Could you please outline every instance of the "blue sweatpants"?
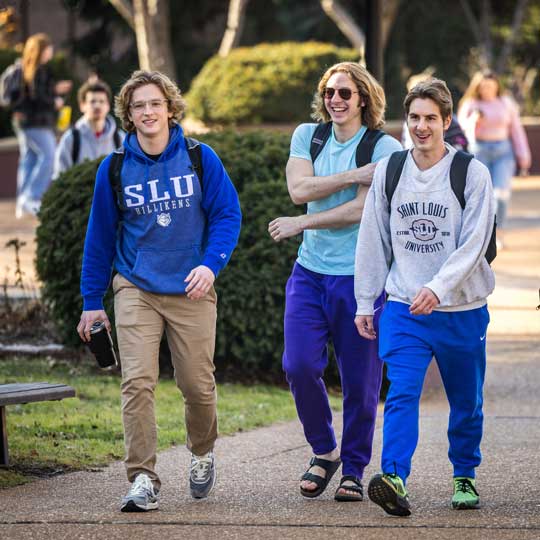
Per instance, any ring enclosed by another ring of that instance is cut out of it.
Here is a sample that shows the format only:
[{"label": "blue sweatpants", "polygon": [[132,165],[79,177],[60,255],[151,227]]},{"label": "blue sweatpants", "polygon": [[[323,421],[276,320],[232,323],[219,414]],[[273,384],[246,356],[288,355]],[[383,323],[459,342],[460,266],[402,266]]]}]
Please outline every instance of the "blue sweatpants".
[{"label": "blue sweatpants", "polygon": [[480,446],[483,424],[483,387],[486,363],[486,332],[489,321],[487,306],[467,311],[453,312],[434,311],[431,315],[410,315],[408,304],[390,301],[386,305],[380,321],[380,356],[386,364],[390,386],[385,405],[383,434],[382,471],[386,473],[396,473],[405,481],[411,472],[411,462],[418,440],[419,402],[425,375],[433,356],[437,362],[450,406],[448,433],[449,445],[448,455],[454,470],[454,476],[475,477],[475,469],[481,462]]},{"label": "blue sweatpants", "polygon": [[[354,324],[356,307],[353,276],[331,276],[309,271],[296,263],[287,284],[284,324],[285,336],[285,350],[283,358],[283,367],[295,400],[297,410],[307,440],[316,455],[327,454],[337,447],[332,422],[332,415],[325,386],[322,377],[328,362],[327,350],[328,342],[332,339],[340,374],[343,393],[343,427],[341,453],[344,475],[352,475],[362,478],[364,468],[370,461],[382,370],[382,363],[377,354],[377,343],[360,337]],[[380,314],[383,297],[376,304],[376,319]]]}]

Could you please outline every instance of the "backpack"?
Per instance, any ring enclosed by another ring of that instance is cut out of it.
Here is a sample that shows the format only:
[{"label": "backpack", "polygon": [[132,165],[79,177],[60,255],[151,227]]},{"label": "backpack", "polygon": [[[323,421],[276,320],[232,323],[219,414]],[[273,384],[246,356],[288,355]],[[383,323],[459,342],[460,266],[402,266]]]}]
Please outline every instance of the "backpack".
[{"label": "backpack", "polygon": [[[109,182],[113,191],[116,195],[116,201],[120,211],[128,210],[124,204],[122,194],[121,172],[124,158],[124,149],[122,145],[121,147],[114,151],[109,166]],[[198,177],[202,193],[203,187],[203,176],[202,153],[200,142],[194,138],[184,137],[187,151],[192,164],[191,168]]]},{"label": "backpack", "polygon": [[0,106],[5,107],[13,107],[16,101],[20,96],[22,85],[22,68],[20,62],[16,62],[6,68],[0,76]]},{"label": "backpack", "polygon": [[[70,130],[72,134],[73,140],[72,150],[71,154],[72,160],[72,164],[74,165],[78,163],[80,151],[81,139],[80,131],[77,127],[73,126]],[[122,144],[122,140],[117,127],[113,134],[114,144],[116,149],[120,148]]]},{"label": "backpack", "polygon": [[[473,159],[472,155],[461,151],[457,151],[452,161],[450,169],[450,183],[453,192],[460,204],[462,211],[465,207],[466,203],[464,194],[469,163]],[[409,150],[395,152],[391,155],[387,166],[385,182],[385,193],[387,198],[389,209],[391,201],[393,195],[399,182],[402,172]],[[486,260],[490,265],[497,255],[496,238],[496,217],[495,217],[490,239],[485,255]]]},{"label": "backpack", "polygon": [[[359,168],[371,162],[374,149],[377,142],[385,135],[384,131],[367,129],[358,144],[356,150],[356,166]],[[324,147],[332,132],[332,121],[318,124],[313,134],[310,145],[310,153],[313,164]]]},{"label": "backpack", "polygon": [[468,152],[468,140],[456,117],[452,115],[451,123],[447,131],[445,132],[444,137],[445,142],[447,142],[457,150],[461,150],[464,152]]}]

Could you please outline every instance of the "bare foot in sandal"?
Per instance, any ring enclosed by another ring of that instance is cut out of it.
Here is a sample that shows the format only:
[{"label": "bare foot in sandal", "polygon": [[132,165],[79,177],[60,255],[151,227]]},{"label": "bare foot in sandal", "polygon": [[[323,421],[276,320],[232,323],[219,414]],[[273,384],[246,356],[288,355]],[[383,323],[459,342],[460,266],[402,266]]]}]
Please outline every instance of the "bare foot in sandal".
[{"label": "bare foot in sandal", "polygon": [[[300,486],[301,491],[304,496],[309,496],[311,493],[315,496],[321,494],[324,490],[330,478],[327,479],[328,470],[315,464],[313,464],[306,472],[303,476],[310,475],[318,477],[322,480],[316,482],[305,479],[302,479]],[[322,455],[315,456],[315,458],[331,462],[335,462],[337,466],[335,468],[331,466],[331,477],[335,472],[340,463],[339,452],[336,447],[332,452]]]},{"label": "bare foot in sandal", "polygon": [[363,501],[363,487],[360,478],[350,475],[344,475],[341,480],[339,486],[336,491],[335,496],[335,500],[340,501]]}]

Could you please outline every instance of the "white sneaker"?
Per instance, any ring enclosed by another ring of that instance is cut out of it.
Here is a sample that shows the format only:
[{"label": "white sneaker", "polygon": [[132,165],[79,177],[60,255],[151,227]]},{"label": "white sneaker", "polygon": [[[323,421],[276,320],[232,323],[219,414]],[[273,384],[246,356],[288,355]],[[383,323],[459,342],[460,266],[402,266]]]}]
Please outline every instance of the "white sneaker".
[{"label": "white sneaker", "polygon": [[202,456],[197,456],[192,454],[191,458],[190,477],[190,489],[192,497],[198,499],[207,497],[215,486],[217,475],[214,455],[211,451]]},{"label": "white sneaker", "polygon": [[142,473],[137,476],[132,484],[128,493],[122,500],[121,511],[124,512],[141,512],[158,509],[158,494],[155,490],[151,480],[146,474]]}]

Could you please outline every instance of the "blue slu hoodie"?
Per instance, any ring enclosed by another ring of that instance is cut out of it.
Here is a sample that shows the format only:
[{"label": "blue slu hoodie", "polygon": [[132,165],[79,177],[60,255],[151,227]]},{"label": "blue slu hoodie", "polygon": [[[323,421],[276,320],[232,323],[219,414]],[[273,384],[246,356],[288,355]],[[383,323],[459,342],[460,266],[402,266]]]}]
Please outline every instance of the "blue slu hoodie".
[{"label": "blue slu hoodie", "polygon": [[202,144],[203,190],[191,163],[180,126],[171,128],[168,145],[157,162],[146,156],[139,146],[136,134],[129,134],[124,141],[124,157],[121,175],[122,185],[123,211],[119,208],[109,180],[109,170],[112,154],[106,157],[98,168],[92,205],[85,240],[81,278],[81,289],[84,310],[103,309],[103,297],[109,285],[112,267],[132,283],[144,290],[162,294],[184,294],[186,285],[184,279],[195,266],[204,265],[211,269],[216,276],[229,260],[238,240],[241,223],[241,213],[237,193],[219,158],[209,146]]}]

